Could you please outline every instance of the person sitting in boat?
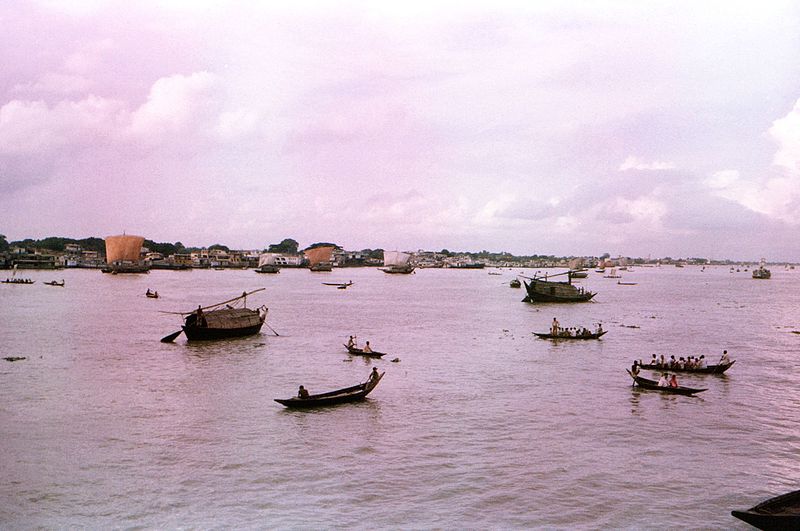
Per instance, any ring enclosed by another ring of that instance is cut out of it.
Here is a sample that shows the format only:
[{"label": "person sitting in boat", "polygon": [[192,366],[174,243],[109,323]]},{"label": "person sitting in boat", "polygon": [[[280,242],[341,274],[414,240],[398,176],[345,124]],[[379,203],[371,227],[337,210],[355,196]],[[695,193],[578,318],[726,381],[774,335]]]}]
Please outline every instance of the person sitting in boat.
[{"label": "person sitting in boat", "polygon": [[685,359],[682,357],[680,357],[678,361],[677,366],[680,369],[684,369],[685,367]]},{"label": "person sitting in boat", "polygon": [[356,346],[356,342],[355,341],[354,336],[350,335],[347,343],[347,347],[349,348],[353,348]]},{"label": "person sitting in boat", "polygon": [[662,373],[662,374],[657,384],[660,387],[668,387],[669,383],[667,377],[667,373]]},{"label": "person sitting in boat", "polygon": [[651,359],[650,364],[655,366],[658,365],[658,362],[656,354],[653,354]]},{"label": "person sitting in boat", "polygon": [[597,334],[602,334],[603,330],[602,328],[602,324],[600,323],[598,323],[597,328]]},{"label": "person sitting in boat", "polygon": [[363,351],[365,353],[371,353],[373,352],[370,346],[370,345],[369,341],[366,341]]},{"label": "person sitting in boat", "polygon": [[704,357],[704,355],[700,355],[697,361],[697,368],[701,369],[706,368],[706,363]]},{"label": "person sitting in boat", "polygon": [[678,363],[676,360],[674,355],[671,355],[669,362],[669,368],[676,368],[676,367]]},{"label": "person sitting in boat", "polygon": [[152,293],[150,289],[148,288],[146,292],[146,295],[152,295]]},{"label": "person sitting in boat", "polygon": [[728,355],[727,350],[724,350],[721,358],[719,364],[726,364],[730,363],[730,360]]},{"label": "person sitting in boat", "polygon": [[299,386],[298,394],[298,398],[302,399],[306,399],[310,396],[306,388],[302,385]]},{"label": "person sitting in boat", "polygon": [[659,364],[661,367],[665,367],[666,365],[665,355],[664,357],[663,353],[660,357],[660,361]]},{"label": "person sitting in boat", "polygon": [[678,387],[678,384],[677,379],[675,374],[673,374],[669,380],[669,387],[676,388]]}]

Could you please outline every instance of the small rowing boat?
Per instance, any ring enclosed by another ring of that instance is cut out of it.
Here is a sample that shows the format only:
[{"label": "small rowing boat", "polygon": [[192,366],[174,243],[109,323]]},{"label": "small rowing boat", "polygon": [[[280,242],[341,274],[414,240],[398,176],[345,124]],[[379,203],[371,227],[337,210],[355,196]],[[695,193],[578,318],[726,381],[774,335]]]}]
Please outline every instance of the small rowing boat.
[{"label": "small rowing boat", "polygon": [[45,285],[54,286],[64,287],[65,285],[65,280],[64,282],[63,278],[61,282],[53,281],[48,282],[44,282]]},{"label": "small rowing boat", "polygon": [[744,521],[753,526],[763,530],[779,530],[800,529],[800,489],[767,500],[747,510],[735,510],[731,511],[732,516]]},{"label": "small rowing boat", "polygon": [[338,290],[339,289],[345,289],[353,284],[352,280],[348,282],[344,283],[338,283],[324,282],[321,284],[325,285],[330,286],[336,286]]},{"label": "small rowing boat", "polygon": [[371,378],[367,382],[346,388],[319,394],[306,396],[306,398],[294,397],[287,399],[273,399],[277,402],[289,408],[308,408],[333,405],[363,400],[378,384],[385,373],[381,373],[375,378]]},{"label": "small rowing boat", "polygon": [[380,358],[386,354],[386,353],[374,351],[368,352],[364,352],[364,350],[356,347],[352,347],[345,344],[345,346],[350,354],[355,355],[359,355],[369,357]]},{"label": "small rowing boat", "polygon": [[625,369],[634,380],[637,386],[649,390],[655,390],[667,393],[687,395],[693,395],[708,389],[699,389],[680,386],[676,387],[663,386],[659,386],[658,382],[638,376],[634,376],[629,369]]}]

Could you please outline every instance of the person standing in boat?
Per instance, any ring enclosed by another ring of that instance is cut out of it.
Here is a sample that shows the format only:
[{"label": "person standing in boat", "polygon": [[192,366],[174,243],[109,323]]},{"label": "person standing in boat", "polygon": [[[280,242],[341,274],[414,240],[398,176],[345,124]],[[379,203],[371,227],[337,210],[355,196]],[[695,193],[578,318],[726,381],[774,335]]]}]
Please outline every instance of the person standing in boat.
[{"label": "person standing in boat", "polygon": [[356,347],[356,343],[354,337],[355,336],[350,335],[347,343],[347,347],[350,348],[354,348]]},{"label": "person standing in boat", "polygon": [[639,362],[636,360],[634,360],[630,371],[632,376],[634,377],[638,376],[638,375],[640,371],[639,366]]},{"label": "person standing in boat", "polygon": [[205,327],[207,326],[207,322],[205,317],[203,313],[202,307],[198,304],[198,308],[196,311],[196,325],[199,327]]},{"label": "person standing in boat", "polygon": [[551,328],[551,335],[556,336],[560,335],[559,334],[559,323],[555,317],[554,316]]}]

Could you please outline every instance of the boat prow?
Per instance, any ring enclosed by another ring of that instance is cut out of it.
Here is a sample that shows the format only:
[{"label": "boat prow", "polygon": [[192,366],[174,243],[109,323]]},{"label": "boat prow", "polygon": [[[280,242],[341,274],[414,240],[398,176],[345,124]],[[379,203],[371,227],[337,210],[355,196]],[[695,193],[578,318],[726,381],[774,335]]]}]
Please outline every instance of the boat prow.
[{"label": "boat prow", "polygon": [[800,489],[767,500],[747,510],[732,510],[731,515],[759,529],[766,530],[779,530],[800,529]]}]

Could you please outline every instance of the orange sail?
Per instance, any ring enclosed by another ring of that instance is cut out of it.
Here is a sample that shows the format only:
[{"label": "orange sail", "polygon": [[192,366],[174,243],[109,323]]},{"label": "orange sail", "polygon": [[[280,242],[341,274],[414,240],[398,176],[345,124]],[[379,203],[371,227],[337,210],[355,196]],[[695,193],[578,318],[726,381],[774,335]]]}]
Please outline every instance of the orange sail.
[{"label": "orange sail", "polygon": [[121,235],[117,236],[109,236],[105,238],[106,248],[106,261],[110,264],[114,262],[127,261],[135,262],[139,260],[142,246],[144,241],[144,237],[132,235]]},{"label": "orange sail", "polygon": [[310,265],[313,266],[323,262],[331,262],[334,248],[333,246],[323,246],[310,249],[304,251],[305,255],[308,260]]}]

